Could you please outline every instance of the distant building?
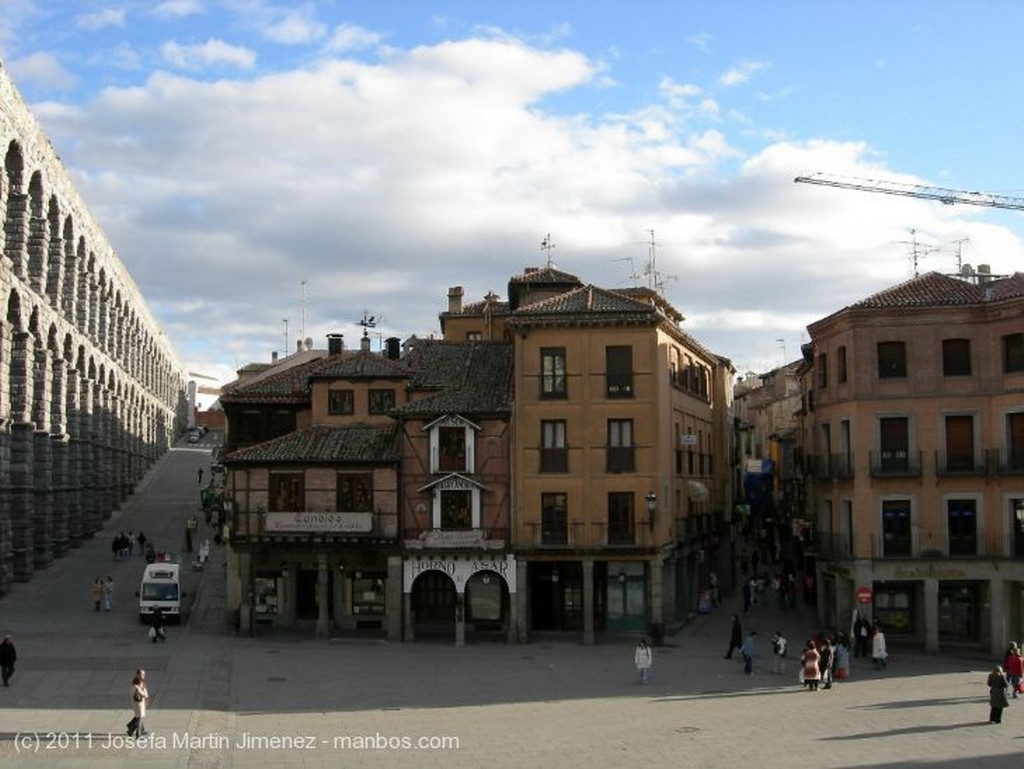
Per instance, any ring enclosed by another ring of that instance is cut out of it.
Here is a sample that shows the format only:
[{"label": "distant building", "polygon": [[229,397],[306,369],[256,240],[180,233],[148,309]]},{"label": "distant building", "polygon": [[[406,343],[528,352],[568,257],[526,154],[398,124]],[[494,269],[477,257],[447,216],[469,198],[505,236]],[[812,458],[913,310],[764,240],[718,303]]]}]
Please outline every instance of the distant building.
[{"label": "distant building", "polygon": [[824,626],[848,629],[855,610],[882,624],[889,638],[915,640],[930,652],[961,644],[982,648],[1001,658],[1009,641],[1024,633],[1024,273],[998,279],[981,268],[977,277],[950,277],[932,272],[888,289],[812,323],[806,352],[804,441],[808,456],[807,515],[814,520],[819,606]]}]

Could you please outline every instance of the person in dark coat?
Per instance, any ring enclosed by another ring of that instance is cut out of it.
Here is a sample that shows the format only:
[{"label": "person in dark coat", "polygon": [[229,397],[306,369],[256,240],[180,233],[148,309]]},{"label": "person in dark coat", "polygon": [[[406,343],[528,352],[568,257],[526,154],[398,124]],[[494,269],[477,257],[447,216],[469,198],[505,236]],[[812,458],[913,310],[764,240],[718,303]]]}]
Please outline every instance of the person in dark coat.
[{"label": "person in dark coat", "polygon": [[739,651],[742,647],[743,641],[742,629],[739,617],[735,613],[732,617],[732,622],[730,640],[729,646],[724,659],[730,659],[734,649]]},{"label": "person in dark coat", "polygon": [[162,642],[166,640],[165,632],[163,623],[162,610],[159,608],[155,608],[151,616],[149,636],[153,643],[160,641]]},{"label": "person in dark coat", "polygon": [[2,682],[4,687],[8,687],[10,679],[14,673],[17,655],[15,646],[10,635],[8,633],[0,643],[0,673],[2,673]]},{"label": "person in dark coat", "polygon": [[990,692],[989,703],[990,701],[990,714],[989,723],[1001,723],[1002,713],[1004,708],[1008,707],[1007,686],[1007,680],[1002,666],[997,665],[989,675],[987,681]]}]

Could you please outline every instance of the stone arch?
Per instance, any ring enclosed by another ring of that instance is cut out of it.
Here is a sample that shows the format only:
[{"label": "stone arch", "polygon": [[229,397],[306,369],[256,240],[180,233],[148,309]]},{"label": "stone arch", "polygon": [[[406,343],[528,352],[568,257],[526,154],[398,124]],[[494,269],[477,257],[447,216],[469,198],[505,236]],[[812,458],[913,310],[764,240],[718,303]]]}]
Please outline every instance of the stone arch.
[{"label": "stone arch", "polygon": [[4,254],[11,260],[14,274],[24,279],[26,267],[24,250],[26,233],[27,197],[22,193],[24,168],[24,159],[21,147],[17,141],[11,141],[6,152],[4,163],[7,193],[6,206],[4,213],[4,233],[5,237]]},{"label": "stone arch", "polygon": [[426,568],[416,575],[411,585],[410,594],[411,621],[414,634],[417,638],[427,635],[442,635],[450,638],[456,629],[456,608],[460,600],[454,576],[438,568]]},{"label": "stone arch", "polygon": [[42,173],[37,170],[32,173],[28,186],[29,225],[27,249],[28,253],[28,280],[31,288],[41,296],[45,294],[46,280],[46,241],[47,237],[45,207],[45,193]]},{"label": "stone arch", "polygon": [[509,586],[504,576],[495,570],[490,568],[475,570],[465,582],[465,623],[477,633],[506,633],[509,624],[511,597]]},{"label": "stone arch", "polygon": [[63,251],[59,268],[61,277],[58,292],[57,307],[62,315],[67,319],[73,321],[74,315],[75,292],[77,284],[77,259],[76,240],[74,232],[74,222],[71,215],[67,215],[64,220],[61,239],[61,245]]},{"label": "stone arch", "polygon": [[64,259],[63,230],[61,224],[61,215],[57,197],[52,195],[49,201],[47,212],[47,263],[44,267],[45,275],[44,283],[46,296],[50,306],[55,309],[60,309],[62,286],[64,275],[63,269]]}]

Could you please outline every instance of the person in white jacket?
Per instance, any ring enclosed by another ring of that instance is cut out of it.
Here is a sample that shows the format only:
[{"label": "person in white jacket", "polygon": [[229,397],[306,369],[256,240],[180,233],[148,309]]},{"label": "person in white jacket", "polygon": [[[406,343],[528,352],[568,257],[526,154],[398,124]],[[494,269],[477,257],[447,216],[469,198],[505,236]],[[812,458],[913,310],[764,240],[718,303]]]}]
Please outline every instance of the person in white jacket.
[{"label": "person in white jacket", "polygon": [[885,636],[880,626],[876,624],[873,629],[873,633],[871,641],[872,645],[872,656],[874,663],[875,669],[884,669],[887,665],[887,659],[888,655],[886,647],[886,641]]},{"label": "person in white jacket", "polygon": [[652,651],[645,637],[639,643],[636,648],[634,656],[634,663],[639,673],[641,685],[649,683],[649,675],[653,660],[653,656]]}]

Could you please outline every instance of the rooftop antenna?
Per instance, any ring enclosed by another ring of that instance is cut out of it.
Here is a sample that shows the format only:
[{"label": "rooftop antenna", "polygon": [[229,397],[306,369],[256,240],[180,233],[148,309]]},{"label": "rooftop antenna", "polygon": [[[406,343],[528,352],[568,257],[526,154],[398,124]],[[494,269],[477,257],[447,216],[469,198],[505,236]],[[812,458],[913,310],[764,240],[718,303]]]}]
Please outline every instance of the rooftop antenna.
[{"label": "rooftop antenna", "polygon": [[541,251],[546,253],[546,257],[547,267],[550,268],[554,266],[551,256],[551,251],[555,248],[555,244],[552,239],[552,238],[549,232],[542,241],[541,246]]},{"label": "rooftop antenna", "polygon": [[957,265],[957,273],[963,274],[962,248],[964,243],[970,242],[970,237],[964,237],[951,241],[956,245]]},{"label": "rooftop antenna", "polygon": [[664,276],[657,270],[656,259],[656,248],[657,244],[655,240],[654,229],[648,230],[651,239],[647,242],[648,248],[648,261],[643,273],[647,279],[647,288],[651,289],[664,296],[664,289],[667,281],[676,279],[675,276]]},{"label": "rooftop antenna", "polygon": [[780,344],[781,348],[782,356],[782,362],[784,366],[787,360],[786,343],[784,338],[779,338],[775,340]]},{"label": "rooftop antenna", "polygon": [[912,241],[899,241],[900,244],[911,246],[911,256],[913,267],[913,277],[919,277],[919,260],[940,249],[936,246],[926,245],[919,243],[917,236],[918,229],[911,227],[909,231],[912,237]]},{"label": "rooftop antenna", "polygon": [[630,269],[628,277],[633,281],[633,287],[635,288],[639,286],[639,280],[641,276],[637,273],[633,256],[632,255],[615,259],[613,261],[623,261],[621,262],[629,261]]},{"label": "rooftop antenna", "polygon": [[306,312],[307,292],[308,280],[301,280],[301,287],[302,296],[301,307],[301,320],[300,339],[306,339]]},{"label": "rooftop antenna", "polygon": [[376,327],[376,320],[375,316],[369,316],[368,311],[364,309],[364,313],[363,317],[358,323],[364,328],[363,335],[364,338],[368,337],[368,330]]},{"label": "rooftop antenna", "polygon": [[289,348],[289,335],[288,331],[289,319],[290,318],[286,317],[282,319],[284,327],[284,355],[287,356]]}]

